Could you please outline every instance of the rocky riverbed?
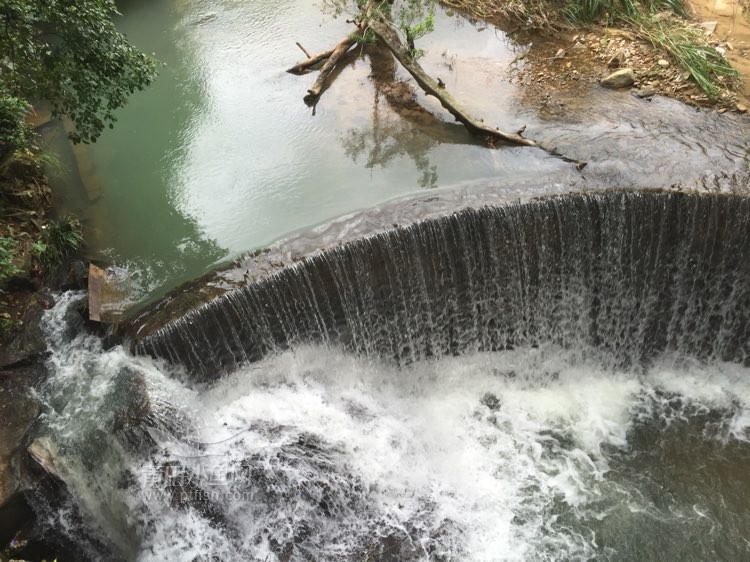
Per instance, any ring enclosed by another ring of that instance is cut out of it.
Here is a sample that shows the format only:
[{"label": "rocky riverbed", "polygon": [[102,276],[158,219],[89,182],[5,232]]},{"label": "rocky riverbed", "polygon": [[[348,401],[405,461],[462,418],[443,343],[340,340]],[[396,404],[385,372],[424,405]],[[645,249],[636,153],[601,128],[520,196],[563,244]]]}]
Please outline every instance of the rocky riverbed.
[{"label": "rocky riverbed", "polygon": [[[565,29],[542,33],[525,31],[522,26],[508,32],[515,40],[532,45],[527,51],[523,51],[511,66],[510,75],[512,81],[523,86],[523,97],[530,106],[553,107],[562,99],[585,95],[593,84],[603,84],[630,90],[635,95],[646,99],[654,95],[667,96],[698,107],[712,107],[721,112],[729,111],[745,113],[750,105],[750,23],[747,6],[743,6],[738,0],[723,0],[719,2],[696,0],[689,4],[688,11],[693,19],[691,26],[706,37],[708,44],[725,57],[739,73],[739,79],[725,78],[718,83],[719,92],[714,96],[708,96],[682,67],[668,54],[637,35],[633,29],[593,26],[586,29]],[[606,84],[608,75],[628,68],[630,79],[616,83]]]}]

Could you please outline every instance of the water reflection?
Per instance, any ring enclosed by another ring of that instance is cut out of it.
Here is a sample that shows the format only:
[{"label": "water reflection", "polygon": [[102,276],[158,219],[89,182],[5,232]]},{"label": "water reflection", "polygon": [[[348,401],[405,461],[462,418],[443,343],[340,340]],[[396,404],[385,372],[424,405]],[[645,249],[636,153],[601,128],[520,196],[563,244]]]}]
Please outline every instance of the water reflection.
[{"label": "water reflection", "polygon": [[[297,40],[313,53],[329,48],[352,28],[343,18],[335,20],[322,14],[318,5],[301,0],[237,2],[232,0],[183,0],[168,2],[133,0],[120,3],[125,15],[118,23],[133,43],[164,62],[159,80],[118,113],[119,125],[90,149],[90,175],[101,179],[100,196],[94,201],[79,193],[93,232],[89,246],[116,261],[151,270],[162,292],[209,269],[216,262],[267,245],[296,231],[427,188],[480,182],[513,189],[525,181],[561,183],[571,166],[538,150],[513,147],[490,151],[474,141],[435,101],[412,88],[410,77],[382,52],[354,50],[319,102],[314,116],[301,99],[317,75],[294,76],[285,72],[300,56]],[[656,100],[645,110],[640,101],[608,92],[602,102],[587,98],[581,112],[569,107],[557,122],[546,122],[531,108],[522,107],[506,70],[516,54],[497,29],[476,27],[438,11],[435,32],[424,39],[424,69],[442,80],[469,110],[493,124],[512,131],[528,123],[527,136],[590,163],[587,174],[607,177],[616,185],[643,184],[644,175],[654,174],[659,183],[692,180],[695,170],[736,167],[735,157],[726,158],[727,132],[712,134],[699,153],[694,138],[705,139],[709,130],[734,128],[729,137],[746,139],[746,130],[731,118],[711,119]],[[591,114],[605,115],[592,124]]]},{"label": "water reflection", "polygon": [[405,155],[411,159],[419,172],[418,185],[423,188],[437,188],[439,178],[438,167],[431,162],[430,151],[439,144],[453,144],[480,145],[477,141],[469,135],[463,125],[444,122],[419,104],[415,89],[412,85],[398,78],[396,61],[390,52],[382,46],[371,45],[366,48],[371,67],[370,77],[374,86],[372,109],[372,120],[368,127],[350,129],[341,138],[345,154],[358,163],[363,159],[365,168],[388,167],[394,159]]}]

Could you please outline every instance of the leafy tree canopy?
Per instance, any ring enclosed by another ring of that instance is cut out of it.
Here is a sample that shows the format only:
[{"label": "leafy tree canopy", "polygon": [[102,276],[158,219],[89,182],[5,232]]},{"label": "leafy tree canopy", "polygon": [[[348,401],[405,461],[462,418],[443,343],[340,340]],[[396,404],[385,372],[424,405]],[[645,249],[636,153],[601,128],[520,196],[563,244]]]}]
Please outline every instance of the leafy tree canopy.
[{"label": "leafy tree canopy", "polygon": [[129,95],[147,86],[155,77],[156,62],[133,47],[115,27],[112,18],[119,14],[113,0],[0,0],[0,95],[31,100],[49,100],[55,116],[68,115],[77,129],[71,136],[74,142],[94,142],[106,127],[112,127],[116,119],[113,112],[125,104]]}]

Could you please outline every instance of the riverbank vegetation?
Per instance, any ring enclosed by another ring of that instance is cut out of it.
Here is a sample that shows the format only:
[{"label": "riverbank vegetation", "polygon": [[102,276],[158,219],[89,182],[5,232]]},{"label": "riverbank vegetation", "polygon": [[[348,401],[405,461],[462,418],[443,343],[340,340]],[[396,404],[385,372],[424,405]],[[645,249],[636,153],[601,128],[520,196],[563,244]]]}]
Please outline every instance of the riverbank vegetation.
[{"label": "riverbank vegetation", "polygon": [[628,29],[638,40],[648,42],[656,50],[668,56],[692,78],[701,90],[713,100],[722,92],[735,88],[738,74],[721,52],[710,43],[709,36],[702,27],[695,25],[683,0],[562,0],[443,0],[443,4],[459,10],[477,19],[508,22],[526,31],[559,32],[578,30],[607,29],[613,27]]},{"label": "riverbank vegetation", "polygon": [[114,0],[78,0],[74,2],[40,2],[36,0],[3,0],[0,4],[0,18],[3,28],[0,38],[0,197],[0,290],[5,291],[0,307],[0,332],[7,333],[19,320],[22,295],[39,287],[67,255],[77,250],[82,240],[78,220],[51,216],[51,195],[43,166],[45,157],[39,149],[29,120],[39,103],[48,106],[52,119],[64,119],[72,142],[93,143],[106,128],[112,128],[116,120],[115,111],[124,105],[131,94],[148,86],[155,77],[156,61],[134,48],[116,28],[113,20],[118,14]]}]

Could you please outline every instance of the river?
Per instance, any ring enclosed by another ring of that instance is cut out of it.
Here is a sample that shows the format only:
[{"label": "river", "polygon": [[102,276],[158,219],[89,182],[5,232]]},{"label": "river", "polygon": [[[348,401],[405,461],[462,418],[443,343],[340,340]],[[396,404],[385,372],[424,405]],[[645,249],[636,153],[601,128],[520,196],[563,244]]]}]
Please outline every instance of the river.
[{"label": "river", "polygon": [[[150,300],[232,258],[277,242],[267,256],[285,256],[273,269],[255,268],[242,287],[205,305],[187,289],[189,314],[146,308],[145,317],[164,315],[136,343],[104,341],[79,317],[85,293],[65,292],[43,319],[49,377],[35,391],[43,412],[32,430],[33,449],[63,489],[36,488],[27,495],[46,540],[60,547],[61,560],[456,561],[545,560],[742,560],[750,556],[750,392],[748,336],[750,329],[750,234],[746,193],[750,140],[746,118],[696,110],[666,99],[645,100],[599,89],[553,113],[523,104],[507,72],[512,61],[521,64],[524,51],[496,29],[439,11],[436,32],[424,40],[424,66],[485,119],[513,131],[526,123],[528,136],[588,164],[584,171],[537,148],[484,148],[417,91],[412,96],[435,116],[390,102],[369,55],[352,57],[313,112],[301,100],[314,75],[296,77],[284,71],[301,57],[296,40],[313,52],[332,46],[350,27],[306,1],[178,0],[158,2],[131,0],[119,25],[136,44],[162,61],[161,76],[152,88],[134,96],[115,128],[87,150],[78,168],[101,194],[91,198],[71,181],[62,206],[82,215],[91,252],[133,277],[133,300]],[[285,238],[300,232],[307,251],[295,256]],[[346,214],[332,227],[309,230]],[[589,194],[549,198],[573,190]]]}]

